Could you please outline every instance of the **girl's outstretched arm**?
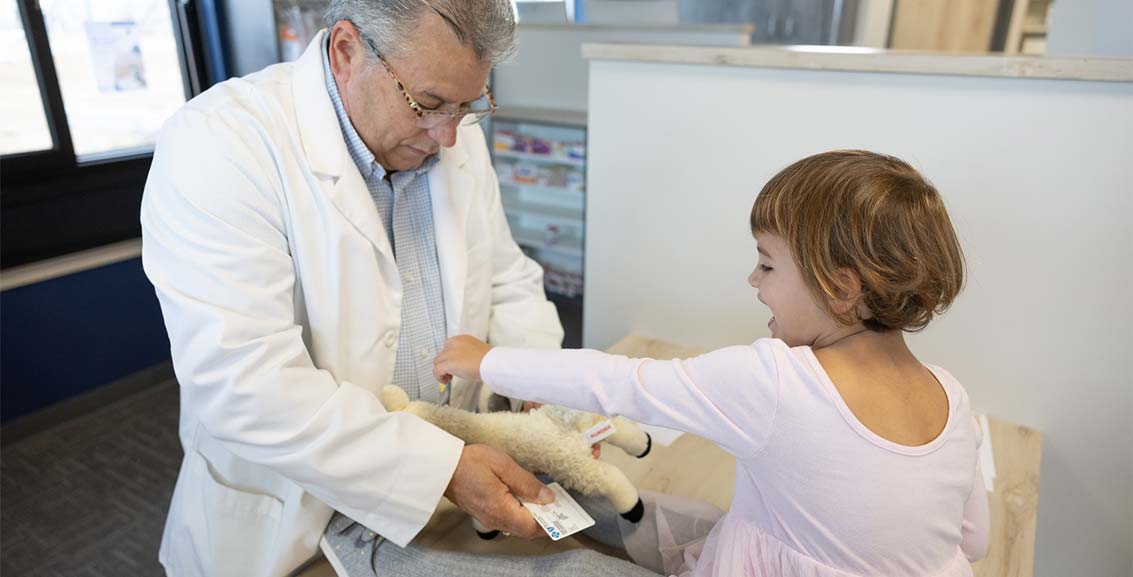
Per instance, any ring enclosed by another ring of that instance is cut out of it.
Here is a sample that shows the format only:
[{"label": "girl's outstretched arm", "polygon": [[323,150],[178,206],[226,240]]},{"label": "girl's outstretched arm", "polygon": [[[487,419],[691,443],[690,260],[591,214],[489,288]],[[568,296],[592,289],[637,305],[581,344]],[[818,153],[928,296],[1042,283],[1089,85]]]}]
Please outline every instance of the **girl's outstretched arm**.
[{"label": "girl's outstretched arm", "polygon": [[493,348],[470,337],[454,337],[435,361],[435,374],[441,381],[455,375],[467,379],[482,379],[495,393],[561,405],[609,415],[622,415],[636,421],[691,432],[711,440],[738,457],[750,456],[760,450],[771,432],[779,400],[778,356],[791,354],[784,342],[765,338],[749,346],[726,347],[695,358],[666,361],[635,359],[588,350],[535,350],[501,347]]}]

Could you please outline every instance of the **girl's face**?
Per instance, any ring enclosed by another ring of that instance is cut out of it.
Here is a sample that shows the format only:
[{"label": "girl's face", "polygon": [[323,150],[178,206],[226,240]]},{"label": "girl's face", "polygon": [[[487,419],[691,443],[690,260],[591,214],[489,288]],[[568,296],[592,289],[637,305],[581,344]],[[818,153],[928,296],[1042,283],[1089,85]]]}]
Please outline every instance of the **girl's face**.
[{"label": "girl's face", "polygon": [[790,346],[813,346],[820,338],[838,329],[838,325],[815,301],[809,288],[803,279],[785,242],[777,235],[766,233],[756,233],[756,238],[759,261],[748,279],[750,285],[757,290],[757,298],[771,309],[772,317],[768,324],[773,337],[783,340]]}]

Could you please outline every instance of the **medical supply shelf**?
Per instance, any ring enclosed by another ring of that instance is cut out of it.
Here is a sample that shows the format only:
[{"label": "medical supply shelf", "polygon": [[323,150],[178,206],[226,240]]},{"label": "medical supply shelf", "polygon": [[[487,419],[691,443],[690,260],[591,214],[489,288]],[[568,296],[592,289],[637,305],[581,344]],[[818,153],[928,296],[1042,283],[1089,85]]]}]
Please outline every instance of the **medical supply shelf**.
[{"label": "medical supply shelf", "polygon": [[526,253],[544,268],[544,288],[549,299],[556,304],[566,332],[564,346],[579,346],[581,342],[581,324],[585,246],[585,197],[586,137],[585,114],[567,112],[501,108],[491,121],[491,147],[501,193],[501,201],[514,239]]},{"label": "medical supply shelf", "polygon": [[497,158],[503,158],[540,163],[559,164],[581,168],[585,168],[585,159],[529,153],[518,152],[507,150],[496,150]]}]

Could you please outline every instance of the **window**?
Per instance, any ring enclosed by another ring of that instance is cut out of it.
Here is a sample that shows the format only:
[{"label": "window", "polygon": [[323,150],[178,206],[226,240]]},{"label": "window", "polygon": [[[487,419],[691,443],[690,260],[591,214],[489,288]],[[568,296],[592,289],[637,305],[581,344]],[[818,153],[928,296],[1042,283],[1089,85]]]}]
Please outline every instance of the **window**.
[{"label": "window", "polygon": [[64,103],[75,154],[80,158],[151,146],[162,123],[186,100],[181,65],[168,2],[164,0],[41,0],[40,4]]},{"label": "window", "polygon": [[0,127],[0,155],[38,151],[51,149],[54,145],[49,127],[38,80],[17,5],[15,0],[0,0],[0,85],[4,86],[5,95],[0,101],[0,118],[4,119]]},{"label": "window", "polygon": [[191,96],[206,87],[201,80],[221,81],[223,52],[211,0],[0,0],[0,78],[3,82],[3,95],[0,99],[0,170],[4,174],[0,186],[0,265],[4,268],[139,236],[138,210],[159,127]]}]

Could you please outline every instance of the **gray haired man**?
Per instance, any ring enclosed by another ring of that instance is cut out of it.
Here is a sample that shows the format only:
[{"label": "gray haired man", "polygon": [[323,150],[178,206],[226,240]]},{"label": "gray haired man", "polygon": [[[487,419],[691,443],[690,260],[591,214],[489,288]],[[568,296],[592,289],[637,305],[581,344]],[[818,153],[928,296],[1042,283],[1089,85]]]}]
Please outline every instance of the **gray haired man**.
[{"label": "gray haired man", "polygon": [[[335,0],[325,16],[328,29],[326,69],[330,94],[348,143],[353,139],[350,123],[381,165],[396,170],[417,170],[435,161],[438,148],[456,144],[449,112],[464,107],[475,114],[495,108],[490,91],[484,88],[491,66],[510,54],[514,46],[514,20],[509,3],[496,0],[466,1],[455,0],[378,2],[361,0]],[[327,528],[324,549],[339,575],[354,577],[377,575],[465,576],[478,575],[605,575],[652,574],[624,562],[585,551],[537,559],[470,555],[399,546],[358,522],[338,513]],[[523,511],[516,515],[515,502],[506,492],[518,493],[529,482],[524,471],[508,467],[463,479],[454,476],[445,495],[486,525],[528,538],[544,536]],[[398,125],[396,118],[418,117],[413,129],[390,130]],[[407,386],[396,369],[393,382],[413,393],[414,386]],[[371,57],[359,65],[350,56],[360,50]],[[445,335],[438,329],[432,336],[440,343]],[[444,403],[447,399],[424,395],[427,400]],[[379,104],[393,100],[392,112]],[[376,73],[379,86],[368,84]],[[420,379],[435,385],[425,374]],[[363,150],[354,155],[366,157]]]},{"label": "gray haired man", "polygon": [[143,264],[161,302],[181,392],[180,436],[185,453],[158,556],[170,575],[268,577],[290,574],[324,550],[342,573],[352,575],[567,575],[646,574],[625,562],[584,551],[531,561],[433,552],[409,545],[444,496],[487,526],[522,537],[541,537],[542,531],[514,497],[546,501],[549,490],[499,450],[465,443],[407,414],[385,412],[375,395],[385,384],[397,384],[415,398],[473,409],[480,384],[460,381],[447,388],[432,379],[432,360],[448,335],[469,334],[503,346],[558,347],[563,334],[557,315],[542,291],[542,270],[511,239],[479,121],[496,107],[486,83],[492,65],[512,51],[515,24],[507,0],[333,0],[326,25],[299,60],[219,84],[188,103],[162,127],[142,205]]}]

